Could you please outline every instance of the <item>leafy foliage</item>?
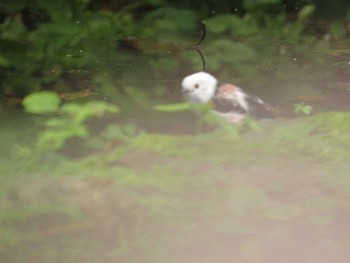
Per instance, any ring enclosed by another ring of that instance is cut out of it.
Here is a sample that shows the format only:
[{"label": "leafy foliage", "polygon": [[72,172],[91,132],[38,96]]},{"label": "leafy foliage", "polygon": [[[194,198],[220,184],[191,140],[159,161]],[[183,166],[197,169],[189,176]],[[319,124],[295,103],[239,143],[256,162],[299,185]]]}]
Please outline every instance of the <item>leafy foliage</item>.
[{"label": "leafy foliage", "polygon": [[88,138],[89,134],[88,128],[85,124],[86,120],[92,117],[101,116],[107,113],[117,113],[117,107],[113,105],[109,105],[104,102],[89,102],[83,105],[75,104],[69,104],[63,105],[59,111],[61,113],[61,117],[57,118],[51,118],[47,120],[45,124],[47,129],[42,132],[39,136],[37,142],[37,146],[39,150],[57,150],[62,148],[67,140],[74,137]]},{"label": "leafy foliage", "polygon": [[[185,51],[189,44],[196,43],[194,31],[198,28],[199,21],[204,17],[210,36],[205,41],[203,50],[210,71],[217,72],[218,78],[229,81],[234,78],[238,84],[247,83],[254,89],[264,87],[286,89],[287,98],[307,88],[294,80],[316,77],[312,71],[315,65],[323,66],[324,61],[321,55],[328,43],[314,35],[304,36],[310,29],[310,19],[317,11],[317,3],[303,5],[291,15],[287,9],[281,8],[282,0],[254,1],[235,1],[236,6],[243,9],[239,12],[230,12],[208,13],[207,8],[194,9],[192,5],[166,5],[167,1],[146,1],[136,4],[103,6],[88,0],[63,1],[53,4],[45,0],[38,1],[30,6],[26,1],[20,0],[2,6],[4,15],[1,25],[0,42],[0,63],[1,93],[22,95],[46,89],[60,92],[71,89],[77,90],[92,86],[97,95],[116,103],[122,109],[129,109],[135,113],[154,109],[169,112],[186,110],[188,105],[182,104],[165,105],[163,97],[170,85],[158,80],[173,80],[175,72],[184,70],[191,71],[198,68],[198,54]],[[41,94],[34,93],[23,101],[27,111],[35,113],[56,112],[61,115],[46,122],[46,133],[41,137],[39,145],[44,148],[52,141],[53,149],[59,149],[72,137],[88,138],[90,135],[84,123],[90,118],[99,114],[90,109],[100,109],[98,105],[65,104],[61,107],[59,98],[51,93]],[[334,23],[330,29],[338,39],[344,35],[341,30],[341,23]],[[295,111],[307,115],[312,112],[309,107],[297,104]],[[210,123],[215,123],[209,109],[203,109],[204,118]],[[149,6],[149,12],[145,13],[140,11],[143,6]],[[319,91],[315,87],[312,92]],[[103,111],[110,112],[106,107]]]},{"label": "leafy foliage", "polygon": [[309,115],[311,114],[313,110],[312,106],[304,103],[298,103],[294,105],[294,113],[297,115]]},{"label": "leafy foliage", "polygon": [[32,113],[45,113],[56,112],[58,109],[61,101],[59,97],[56,93],[52,92],[44,91],[42,92],[32,93],[32,94],[26,97],[23,101],[23,105],[26,111]]},{"label": "leafy foliage", "polygon": [[[6,10],[9,14],[1,25],[2,29],[0,37],[2,69],[3,75],[2,93],[16,93],[22,95],[38,90],[44,85],[62,80],[69,70],[78,69],[91,69],[97,66],[102,56],[106,57],[114,48],[116,41],[122,37],[117,33],[122,30],[126,35],[136,27],[131,24],[131,17],[127,14],[114,14],[102,11],[94,13],[87,12],[87,5],[89,1],[75,1],[63,1],[53,4],[49,1],[39,1],[33,6],[24,1],[17,2],[17,10]],[[37,12],[43,17],[45,21],[30,21],[34,23],[32,30],[28,28],[24,20],[24,15],[19,12],[22,8],[29,8],[30,12]],[[113,52],[115,59],[117,54]]]},{"label": "leafy foliage", "polygon": [[26,97],[23,102],[25,108],[28,112],[41,114],[48,113],[55,113],[59,116],[48,118],[45,122],[46,129],[39,134],[36,143],[36,147],[39,152],[46,151],[55,151],[61,149],[65,144],[67,140],[74,137],[87,138],[89,137],[89,129],[85,122],[93,117],[100,117],[108,113],[118,113],[118,108],[114,105],[112,105],[105,102],[93,101],[83,104],[73,103],[69,103],[59,106],[60,102],[60,98],[54,92],[44,92],[34,93]]},{"label": "leafy foliage", "polygon": [[178,104],[173,104],[157,105],[156,104],[155,109],[159,111],[171,112],[175,112],[187,110],[191,108],[191,105],[188,103],[176,103]]},{"label": "leafy foliage", "polygon": [[[308,27],[310,18],[319,7],[315,4],[303,5],[296,14],[295,19],[291,22],[282,6],[282,0],[253,1],[245,0],[222,4],[223,9],[210,10],[211,1],[192,3],[182,2],[170,4],[166,1],[144,1],[136,4],[114,3],[100,3],[90,0],[61,1],[53,4],[47,0],[37,1],[29,5],[27,1],[21,0],[15,2],[7,1],[2,5],[3,20],[0,25],[0,75],[1,81],[0,90],[2,94],[18,95],[22,96],[37,91],[53,87],[57,90],[75,89],[80,88],[81,82],[77,85],[71,79],[82,78],[105,93],[107,87],[99,87],[100,82],[94,82],[102,74],[106,79],[110,75],[114,76],[113,84],[118,86],[118,90],[124,89],[117,84],[125,85],[125,79],[130,77],[125,69],[125,65],[137,65],[140,59],[135,64],[135,56],[122,49],[126,46],[142,53],[145,65],[140,71],[160,77],[182,66],[183,61],[191,62],[194,68],[198,68],[198,58],[194,52],[188,55],[179,54],[187,45],[189,34],[194,35],[200,20],[204,19],[211,34],[216,34],[215,39],[206,41],[208,48],[206,55],[210,70],[217,71],[224,69],[223,76],[233,71],[238,75],[234,77],[244,81],[256,74],[257,65],[266,63],[265,58],[272,55],[277,59],[268,64],[281,63],[281,55],[284,64],[292,63],[291,54],[299,54],[311,58],[305,50],[322,45],[312,37],[304,37],[303,33]],[[344,28],[336,21],[330,29],[338,40],[344,35]],[[278,43],[279,54],[275,54],[276,50],[268,45],[260,45],[267,41],[272,41]],[[149,8],[147,14],[141,11],[144,6]],[[224,33],[228,38],[221,38]],[[232,14],[238,8],[239,12]],[[290,47],[296,43],[299,45]]]}]

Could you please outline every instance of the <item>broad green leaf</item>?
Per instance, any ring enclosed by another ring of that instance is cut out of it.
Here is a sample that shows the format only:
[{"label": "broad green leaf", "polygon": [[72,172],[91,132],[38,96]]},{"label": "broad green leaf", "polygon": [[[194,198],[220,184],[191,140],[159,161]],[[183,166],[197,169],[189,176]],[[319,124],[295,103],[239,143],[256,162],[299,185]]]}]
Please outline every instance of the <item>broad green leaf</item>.
[{"label": "broad green leaf", "polygon": [[67,124],[67,120],[60,118],[52,118],[48,120],[47,120],[45,124],[46,124],[47,127],[54,128],[60,128]]},{"label": "broad green leaf", "polygon": [[62,106],[61,111],[61,112],[69,115],[71,119],[74,119],[77,123],[81,123],[88,119],[88,118],[96,116],[101,116],[107,113],[116,113],[120,110],[119,109],[116,105],[113,105],[103,101],[92,101],[84,104],[72,103],[67,104]]},{"label": "broad green leaf", "polygon": [[171,104],[161,105],[157,105],[153,108],[155,108],[155,110],[169,112],[174,112],[185,111],[191,108],[191,105],[188,103],[178,103],[176,104]]},{"label": "broad green leaf", "polygon": [[302,8],[298,14],[298,22],[300,21],[304,21],[306,19],[311,16],[315,9],[315,5],[309,4],[311,5],[307,5]]},{"label": "broad green leaf", "polygon": [[56,93],[47,91],[42,91],[44,92],[39,92],[33,93],[27,96],[23,101],[23,105],[25,109],[27,112],[39,114],[46,113],[56,112],[58,110],[60,103],[61,102],[59,97]]}]

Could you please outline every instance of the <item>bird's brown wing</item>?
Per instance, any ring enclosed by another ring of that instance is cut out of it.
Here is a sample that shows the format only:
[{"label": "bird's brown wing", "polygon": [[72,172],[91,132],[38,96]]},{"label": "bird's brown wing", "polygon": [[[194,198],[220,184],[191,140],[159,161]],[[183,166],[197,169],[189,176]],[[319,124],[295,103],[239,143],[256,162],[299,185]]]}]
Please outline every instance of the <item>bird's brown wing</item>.
[{"label": "bird's brown wing", "polygon": [[279,112],[273,106],[265,102],[258,97],[245,92],[237,86],[230,84],[222,84],[218,86],[217,91],[213,100],[214,104],[214,109],[220,112],[224,113],[233,111],[239,113],[243,114],[252,115],[258,118],[272,118],[276,116],[276,112]]},{"label": "bird's brown wing", "polygon": [[235,111],[240,113],[245,114],[249,113],[249,106],[247,103],[246,99],[246,95],[241,89],[234,85],[230,84],[222,84],[217,87],[216,93],[213,99],[214,105],[216,110],[220,112],[228,112]]}]

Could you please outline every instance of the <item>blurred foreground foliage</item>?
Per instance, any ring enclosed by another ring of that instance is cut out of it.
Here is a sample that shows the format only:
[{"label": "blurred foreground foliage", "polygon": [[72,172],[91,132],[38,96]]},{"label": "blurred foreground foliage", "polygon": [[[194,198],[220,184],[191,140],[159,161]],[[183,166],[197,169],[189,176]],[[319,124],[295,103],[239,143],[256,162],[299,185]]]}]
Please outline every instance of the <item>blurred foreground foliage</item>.
[{"label": "blurred foreground foliage", "polygon": [[[343,253],[348,256],[346,244],[350,236],[338,231],[340,227],[346,227],[347,221],[343,220],[350,208],[347,201],[350,193],[349,166],[349,148],[350,114],[333,112],[299,119],[270,121],[259,123],[260,129],[231,134],[237,127],[231,125],[231,130],[221,129],[210,133],[193,136],[175,136],[160,134],[137,134],[120,146],[112,148],[106,155],[104,150],[79,159],[62,158],[53,162],[49,153],[35,160],[17,159],[16,168],[7,164],[7,169],[1,171],[2,176],[0,211],[1,247],[0,259],[6,262],[9,258],[15,263],[27,260],[43,263],[58,259],[62,262],[85,262],[87,256],[92,263],[104,261],[133,262],[163,262],[175,248],[173,263],[198,261],[205,250],[208,263],[221,262],[223,253],[232,253],[232,247],[225,246],[229,240],[237,244],[234,254],[236,262],[255,262],[254,258],[259,258],[259,262],[272,262],[276,257],[276,245],[283,243],[283,253],[277,255],[282,262],[298,261],[299,254],[310,244],[318,244],[321,235],[327,234],[325,250],[318,250],[319,246],[309,248],[306,255],[312,258],[311,262],[318,262],[320,252],[326,258]],[[184,252],[192,251],[194,246],[199,250],[199,254]],[[309,232],[305,242],[305,224]],[[213,245],[221,250],[212,251]],[[116,135],[115,130],[111,129],[111,134]],[[33,245],[41,249],[32,250]],[[7,162],[3,157],[0,162]]]},{"label": "blurred foreground foliage", "polygon": [[[23,104],[26,111],[33,114],[39,114],[42,118],[38,123],[41,127],[42,131],[38,133],[37,138],[34,139],[32,143],[26,146],[22,145],[15,151],[18,158],[23,159],[30,159],[35,163],[49,153],[53,154],[58,153],[57,157],[61,155],[60,151],[65,149],[73,141],[80,141],[75,145],[80,149],[87,150],[91,149],[103,151],[106,144],[114,141],[126,142],[131,137],[139,133],[133,125],[121,125],[111,124],[100,127],[98,135],[92,131],[91,125],[89,122],[109,115],[113,115],[119,112],[119,108],[113,104],[103,101],[91,101],[83,103],[71,102],[62,104],[60,98],[55,92],[44,91],[33,93],[25,98]],[[84,157],[91,152],[79,156]]]}]

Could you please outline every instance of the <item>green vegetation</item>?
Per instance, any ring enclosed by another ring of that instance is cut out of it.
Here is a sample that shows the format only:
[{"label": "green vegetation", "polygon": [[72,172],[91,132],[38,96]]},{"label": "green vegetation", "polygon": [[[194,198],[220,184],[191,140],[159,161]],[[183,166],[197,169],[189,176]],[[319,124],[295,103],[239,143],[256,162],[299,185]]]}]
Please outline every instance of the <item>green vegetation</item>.
[{"label": "green vegetation", "polygon": [[45,123],[46,129],[40,134],[36,145],[39,151],[46,150],[57,150],[62,148],[67,140],[73,137],[87,138],[89,136],[89,132],[85,123],[88,118],[95,117],[100,117],[107,113],[116,113],[118,110],[116,106],[101,102],[96,101],[88,102],[82,105],[75,103],[68,103],[60,107],[59,108],[60,99],[56,94],[47,92],[43,92],[39,93],[34,93],[26,97],[23,103],[26,111],[33,113],[38,113],[55,112],[61,115],[55,118],[51,117]]},{"label": "green vegetation", "polygon": [[[195,136],[176,136],[156,134],[135,134],[123,145],[115,146],[107,151],[95,152],[83,158],[70,160],[65,158],[59,161],[48,163],[48,156],[40,168],[23,170],[7,171],[1,186],[2,214],[0,221],[2,232],[2,258],[11,258],[13,262],[22,262],[23,258],[45,262],[59,258],[64,262],[83,262],[86,256],[96,263],[105,260],[132,262],[140,260],[144,262],[163,262],[173,248],[183,252],[184,258],[174,258],[173,262],[188,262],[201,256],[185,252],[195,245],[202,253],[209,250],[210,262],[218,262],[221,253],[228,253],[223,247],[227,240],[222,235],[237,243],[238,262],[244,262],[252,257],[259,257],[264,262],[271,261],[268,245],[298,243],[303,241],[303,224],[311,231],[308,242],[317,242],[321,231],[328,234],[328,249],[338,248],[337,253],[343,253],[348,247],[341,248],[338,244],[347,241],[349,237],[339,236],[335,230],[339,225],[344,226],[338,219],[339,211],[348,209],[347,200],[350,193],[349,174],[349,113],[331,113],[310,116],[306,123],[304,119],[284,120],[259,124],[259,130],[242,132],[234,138],[231,132],[225,129]],[[317,249],[311,249],[308,254],[314,258],[321,252]],[[29,249],[33,243],[40,247],[40,251]],[[210,249],[214,245],[219,248],[219,254]],[[60,247],[65,253],[56,252]],[[290,249],[287,256],[294,255]],[[328,250],[321,253],[328,256]]]},{"label": "green vegetation", "polygon": [[[0,262],[73,263],[129,262],[156,263],[229,262],[234,258],[237,263],[260,262],[349,262],[348,247],[350,236],[347,232],[350,186],[350,121],[348,93],[348,25],[350,11],[345,0],[329,3],[323,0],[304,1],[292,0],[177,1],[157,0],[128,1],[67,0],[59,1],[39,0],[34,2],[5,0],[0,3],[0,139]],[[179,85],[183,76],[202,69],[201,59],[193,48],[201,34],[201,21],[205,22],[208,32],[200,48],[206,60],[207,70],[222,80],[232,82],[261,97],[275,107],[279,117],[272,120],[247,119],[242,125],[234,126],[223,123],[212,114],[210,105],[195,108],[182,100]]]},{"label": "green vegetation", "polygon": [[310,115],[312,113],[313,109],[311,105],[306,104],[302,102],[303,103],[298,103],[294,105],[294,113],[297,115]]},{"label": "green vegetation", "polygon": [[[206,21],[210,35],[204,44],[209,49],[204,52],[210,71],[219,72],[223,78],[234,78],[239,82],[246,82],[262,70],[274,69],[273,76],[262,74],[259,85],[264,84],[270,77],[274,78],[278,85],[295,74],[314,77],[312,70],[323,64],[323,54],[329,43],[312,32],[311,18],[319,20],[317,2],[307,5],[293,4],[298,8],[292,12],[287,9],[292,7],[293,3],[285,4],[286,9],[282,9],[283,2],[279,0],[257,2],[245,0],[232,2],[223,9],[219,8],[207,9],[211,4],[207,2],[185,5],[185,3],[170,4],[163,1],[142,1],[136,4],[117,4],[112,1],[107,1],[103,4],[88,0],[62,1],[56,4],[44,0],[29,4],[27,1],[6,2],[0,6],[2,17],[0,40],[0,76],[1,80],[0,93],[5,95],[22,96],[44,89],[54,89],[59,92],[70,90],[93,88],[102,96],[124,97],[126,87],[131,86],[133,90],[137,90],[136,94],[125,94],[133,99],[139,96],[142,91],[135,83],[128,67],[139,67],[137,81],[150,74],[156,78],[166,78],[186,62],[189,71],[200,69],[199,57],[193,52],[186,51],[187,47],[195,43],[197,29],[201,20]],[[335,40],[339,40],[346,35],[346,28],[335,18],[323,34],[331,33]],[[153,91],[164,90],[164,85],[155,85]],[[110,82],[119,93],[111,91]],[[238,10],[235,14],[223,10]],[[138,55],[125,49],[139,51]],[[256,88],[258,83],[249,83]],[[123,97],[114,100],[124,101]],[[143,7],[150,11],[145,12]]]}]

